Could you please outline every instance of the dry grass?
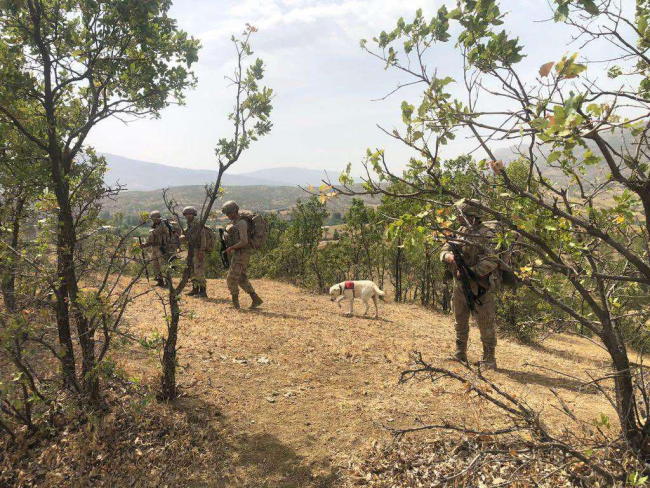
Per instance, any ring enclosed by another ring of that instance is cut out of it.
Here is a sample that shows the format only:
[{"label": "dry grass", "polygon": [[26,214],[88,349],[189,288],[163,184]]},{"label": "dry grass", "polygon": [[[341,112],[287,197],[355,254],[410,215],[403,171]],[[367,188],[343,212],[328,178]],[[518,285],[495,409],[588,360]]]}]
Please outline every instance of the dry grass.
[{"label": "dry grass", "polygon": [[[433,363],[442,362],[454,368],[454,363],[447,361],[453,339],[451,318],[435,314],[415,305],[380,303],[380,320],[361,317],[348,318],[324,296],[312,295],[290,285],[263,280],[254,284],[265,302],[260,311],[232,311],[224,281],[210,281],[207,300],[187,298],[180,336],[180,380],[198,409],[215,412],[233,435],[263,438],[251,454],[263,465],[234,461],[231,468],[250,485],[293,486],[289,473],[273,473],[272,466],[282,464],[284,453],[297,470],[308,470],[311,478],[330,479],[352,456],[372,440],[389,436],[382,426],[412,426],[417,418],[425,422],[443,418],[466,421],[470,425],[484,425],[502,422],[498,413],[477,403],[452,384],[433,389],[427,384],[396,385],[399,373],[408,364],[410,351],[419,350]],[[548,388],[555,388],[568,405],[586,419],[597,418],[602,411],[613,417],[610,407],[592,390],[583,391],[578,380],[561,375],[566,374],[588,379],[584,371],[607,365],[607,354],[589,341],[557,335],[535,349],[503,339],[498,347],[499,370],[490,376],[543,410],[549,421],[564,422],[562,416],[550,407],[553,397]],[[160,305],[149,297],[130,308],[128,322],[135,333],[150,336],[154,330],[163,331]],[[148,362],[137,359],[135,352],[123,365],[154,383],[158,371]],[[480,343],[476,328],[472,330],[470,357],[479,358]]]},{"label": "dry grass", "polygon": [[[439,383],[434,389],[427,383],[396,384],[400,373],[409,364],[409,352],[419,350],[429,362],[457,369],[461,366],[447,360],[454,339],[451,317],[438,315],[415,305],[380,303],[380,319],[348,317],[325,296],[309,294],[295,286],[264,280],[253,283],[266,303],[258,311],[232,310],[224,280],[209,280],[208,299],[185,298],[180,330],[179,375],[183,396],[171,405],[141,405],[141,396],[127,387],[112,390],[112,413],[97,422],[61,434],[52,442],[47,442],[3,461],[14,470],[4,478],[19,486],[169,486],[296,487],[362,484],[350,467],[359,466],[365,456],[376,456],[371,446],[391,439],[384,426],[403,427],[445,419],[473,426],[494,426],[504,422],[500,415],[451,383]],[[613,418],[613,410],[595,391],[582,389],[580,381],[566,375],[587,379],[586,371],[607,365],[607,354],[587,340],[555,335],[535,349],[502,339],[498,348],[499,371],[488,375],[541,410],[548,421],[560,427],[565,419],[552,406],[551,387],[584,419],[596,419],[602,411]],[[162,305],[153,293],[137,300],[128,310],[124,328],[137,336],[151,338],[165,329]],[[159,360],[136,343],[116,351],[117,362],[129,374],[154,390],[158,385]],[[472,328],[470,359],[478,359],[481,350],[476,328]],[[424,433],[415,438],[423,441],[434,434]],[[242,295],[242,306],[248,306],[249,298]]]}]

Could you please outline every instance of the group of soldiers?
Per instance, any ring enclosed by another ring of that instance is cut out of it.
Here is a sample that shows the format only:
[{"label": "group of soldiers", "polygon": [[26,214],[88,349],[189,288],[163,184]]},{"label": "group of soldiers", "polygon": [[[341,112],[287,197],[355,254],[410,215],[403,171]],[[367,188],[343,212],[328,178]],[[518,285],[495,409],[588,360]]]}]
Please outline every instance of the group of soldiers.
[{"label": "group of soldiers", "polygon": [[[212,231],[205,226],[198,230],[196,226],[201,225],[196,208],[192,206],[186,206],[182,213],[186,221],[186,228],[184,234],[178,223],[163,219],[158,211],[151,212],[152,225],[147,238],[141,247],[152,249],[152,263],[156,285],[163,287],[167,285],[162,272],[168,263],[172,264],[178,257],[177,253],[182,245],[189,245],[190,236],[196,236],[190,272],[193,289],[186,295],[198,297],[207,297],[206,266],[206,259],[214,237]],[[264,302],[255,291],[247,276],[247,271],[250,259],[251,247],[249,240],[250,230],[250,223],[240,215],[239,207],[235,201],[227,201],[222,207],[222,213],[226,215],[231,222],[226,228],[225,238],[229,246],[224,252],[230,256],[230,265],[226,280],[234,308],[240,309],[239,288],[250,295],[252,300],[251,308],[258,308]]]},{"label": "group of soldiers", "polygon": [[[455,232],[456,238],[444,244],[440,257],[441,261],[448,265],[453,275],[453,303],[456,349],[452,359],[463,362],[468,362],[467,353],[470,315],[473,311],[479,328],[483,349],[483,357],[479,363],[486,369],[496,369],[495,292],[500,285],[499,258],[494,249],[495,232],[484,222],[479,208],[473,200],[463,204],[460,209],[462,226]],[[230,265],[226,280],[234,308],[240,308],[239,297],[239,287],[251,296],[253,309],[264,303],[254,289],[247,276],[251,250],[249,239],[251,224],[240,215],[238,205],[233,201],[228,201],[222,206],[222,211],[232,223],[226,227],[226,241],[229,247],[225,251],[230,257]],[[152,226],[147,241],[141,247],[151,247],[153,251],[152,261],[157,285],[166,286],[162,272],[165,264],[177,258],[176,253],[180,245],[188,241],[187,235],[193,235],[195,226],[200,224],[197,218],[197,210],[191,206],[183,208],[183,215],[187,223],[185,234],[179,234],[180,227],[162,219],[158,211],[151,212]],[[203,226],[196,244],[191,271],[193,288],[187,295],[206,298],[206,255],[211,232]]]}]

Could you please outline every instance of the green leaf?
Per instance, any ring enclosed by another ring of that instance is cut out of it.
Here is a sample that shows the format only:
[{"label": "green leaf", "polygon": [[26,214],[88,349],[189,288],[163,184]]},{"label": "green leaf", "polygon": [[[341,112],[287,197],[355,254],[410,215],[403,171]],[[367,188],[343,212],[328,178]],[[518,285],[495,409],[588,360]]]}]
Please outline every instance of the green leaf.
[{"label": "green leaf", "polygon": [[595,16],[599,14],[600,12],[597,6],[594,2],[593,0],[583,0],[583,6],[588,13]]},{"label": "green leaf", "polygon": [[646,31],[648,27],[648,19],[647,15],[639,15],[637,23],[637,25],[639,32],[643,35]]},{"label": "green leaf", "polygon": [[561,151],[554,151],[552,152],[551,152],[547,159],[547,163],[551,163],[559,159],[559,158],[562,154]]},{"label": "green leaf", "polygon": [[447,14],[447,18],[450,19],[457,20],[461,18],[462,14],[462,12],[460,8],[457,8],[452,10]]}]

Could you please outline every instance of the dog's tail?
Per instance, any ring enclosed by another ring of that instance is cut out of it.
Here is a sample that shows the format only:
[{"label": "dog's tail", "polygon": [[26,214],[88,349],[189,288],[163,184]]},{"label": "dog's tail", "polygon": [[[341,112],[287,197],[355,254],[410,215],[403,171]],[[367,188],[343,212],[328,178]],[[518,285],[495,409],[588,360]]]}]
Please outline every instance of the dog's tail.
[{"label": "dog's tail", "polygon": [[379,288],[377,285],[374,286],[376,294],[380,297],[383,297],[385,294],[385,292],[380,289]]}]

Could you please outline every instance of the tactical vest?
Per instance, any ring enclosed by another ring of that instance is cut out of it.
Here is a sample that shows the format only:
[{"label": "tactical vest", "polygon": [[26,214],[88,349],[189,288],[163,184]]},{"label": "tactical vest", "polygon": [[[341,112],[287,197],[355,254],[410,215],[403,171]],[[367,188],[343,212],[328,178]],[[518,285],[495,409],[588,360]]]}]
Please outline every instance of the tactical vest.
[{"label": "tactical vest", "polygon": [[[226,228],[226,233],[225,237],[226,243],[229,247],[236,244],[241,241],[238,225],[240,221],[246,222],[248,235],[250,239],[250,224],[247,220],[242,217],[240,217],[235,224],[229,224]],[[250,249],[250,241],[249,243],[244,249]]]}]

